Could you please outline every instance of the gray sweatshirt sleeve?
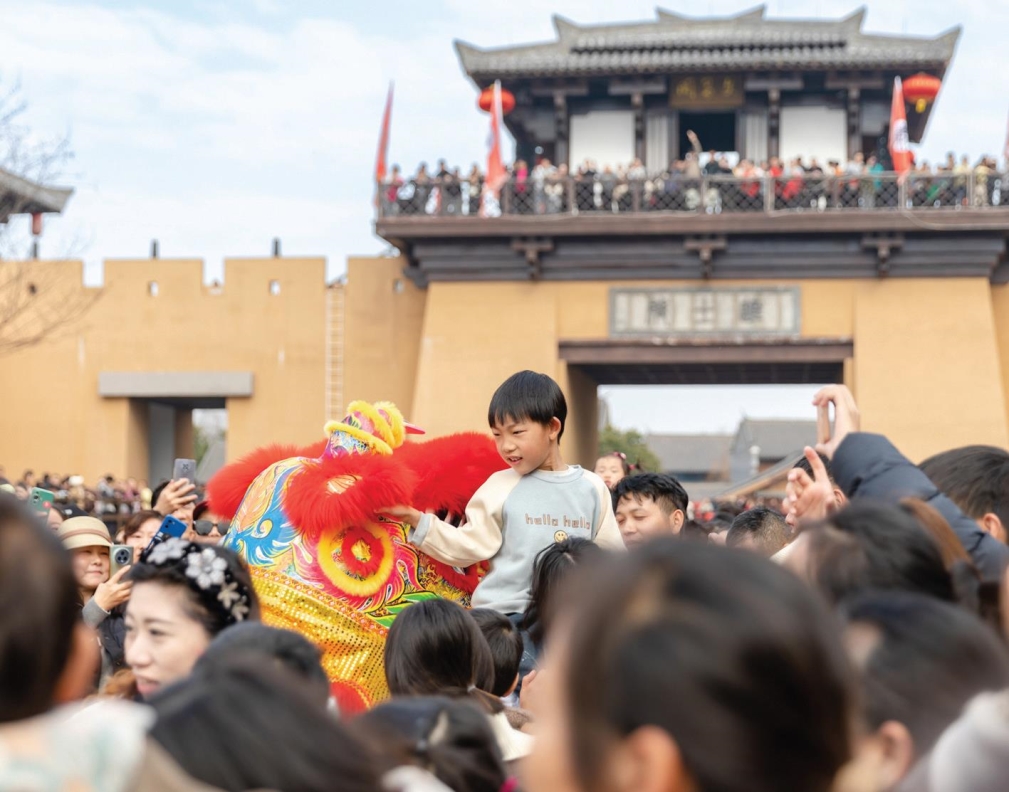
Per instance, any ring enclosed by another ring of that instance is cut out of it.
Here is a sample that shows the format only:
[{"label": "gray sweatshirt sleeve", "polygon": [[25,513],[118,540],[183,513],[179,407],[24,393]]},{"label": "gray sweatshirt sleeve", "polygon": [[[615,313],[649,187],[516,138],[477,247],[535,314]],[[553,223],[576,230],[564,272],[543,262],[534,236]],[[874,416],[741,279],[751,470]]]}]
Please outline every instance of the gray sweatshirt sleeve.
[{"label": "gray sweatshirt sleeve", "polygon": [[85,605],[82,612],[82,618],[86,625],[93,628],[97,628],[110,614],[101,608],[92,596]]}]

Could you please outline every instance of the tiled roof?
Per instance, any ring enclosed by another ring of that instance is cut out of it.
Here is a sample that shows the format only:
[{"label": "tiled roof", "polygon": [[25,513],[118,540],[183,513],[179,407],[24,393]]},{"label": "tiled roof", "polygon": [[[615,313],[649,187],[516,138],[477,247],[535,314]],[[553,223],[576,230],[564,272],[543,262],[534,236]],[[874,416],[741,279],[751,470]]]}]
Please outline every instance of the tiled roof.
[{"label": "tiled roof", "polygon": [[773,419],[755,419],[745,418],[740,424],[733,445],[733,452],[748,452],[753,445],[759,447],[761,460],[779,460],[787,456],[800,453],[806,445],[815,445],[817,433],[816,420]]},{"label": "tiled roof", "polygon": [[700,70],[716,70],[813,68],[834,69],[899,67],[945,69],[952,58],[961,30],[957,27],[933,39],[865,34],[861,30],[865,12],[863,8],[840,20],[774,20],[765,18],[765,6],[734,17],[694,19],[658,9],[656,21],[628,24],[581,26],[556,15],[553,19],[558,38],[555,42],[486,50],[456,41],[456,48],[465,71],[475,79],[486,79],[546,75],[666,73]]},{"label": "tiled roof", "polygon": [[9,214],[60,213],[73,193],[73,189],[46,186],[32,182],[0,167],[0,223],[6,222]]},{"label": "tiled roof", "polygon": [[709,434],[691,435],[650,434],[645,437],[646,444],[660,460],[663,472],[678,474],[713,474],[717,476],[727,475],[729,451],[733,440],[733,435],[713,435]]}]

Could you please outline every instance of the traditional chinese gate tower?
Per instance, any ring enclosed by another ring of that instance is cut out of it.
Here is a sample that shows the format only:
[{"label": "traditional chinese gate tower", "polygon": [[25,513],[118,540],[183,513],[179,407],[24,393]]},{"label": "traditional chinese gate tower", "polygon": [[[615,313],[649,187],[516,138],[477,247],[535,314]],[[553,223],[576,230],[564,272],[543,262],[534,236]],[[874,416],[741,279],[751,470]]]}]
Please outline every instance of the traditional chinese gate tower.
[{"label": "traditional chinese gate tower", "polygon": [[[691,19],[660,10],[655,22],[587,28],[557,17],[555,42],[489,51],[457,43],[461,64],[478,90],[499,79],[517,102],[506,122],[530,171],[543,156],[569,170],[506,185],[491,216],[481,216],[478,191],[459,184],[417,185],[383,197],[375,230],[399,249],[401,258],[351,259],[335,350],[341,355],[341,388],[358,398],[389,398],[408,406],[410,417],[434,433],[485,428],[486,404],[497,383],[517,369],[530,368],[554,374],[568,394],[572,415],[565,440],[570,458],[590,462],[595,448],[597,384],[811,383],[843,380],[856,390],[867,429],[886,432],[913,457],[967,442],[1007,443],[1006,386],[1009,382],[1009,317],[1006,179],[994,171],[898,182],[894,174],[733,177],[698,173],[692,130],[703,151],[725,152],[730,163],[801,159],[806,167],[884,155],[894,77],[924,73],[942,80],[950,64],[960,29],[929,39],[863,34],[863,10],[837,21],[772,20],[760,9],[727,19]],[[911,141],[922,139],[932,108],[906,107]]]}]

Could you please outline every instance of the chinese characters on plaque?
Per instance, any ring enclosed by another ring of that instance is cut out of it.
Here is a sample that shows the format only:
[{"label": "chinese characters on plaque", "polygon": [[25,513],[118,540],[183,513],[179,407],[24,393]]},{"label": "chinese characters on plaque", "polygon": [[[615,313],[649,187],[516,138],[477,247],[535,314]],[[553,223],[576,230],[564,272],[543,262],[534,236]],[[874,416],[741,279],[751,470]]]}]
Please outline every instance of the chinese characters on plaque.
[{"label": "chinese characters on plaque", "polygon": [[737,75],[712,75],[708,76],[687,76],[672,80],[670,102],[673,107],[687,108],[729,107],[743,104],[743,80]]},{"label": "chinese characters on plaque", "polygon": [[723,289],[615,289],[611,291],[611,336],[773,335],[784,336],[799,334],[799,292],[792,288],[760,288],[756,289],[727,288]]}]

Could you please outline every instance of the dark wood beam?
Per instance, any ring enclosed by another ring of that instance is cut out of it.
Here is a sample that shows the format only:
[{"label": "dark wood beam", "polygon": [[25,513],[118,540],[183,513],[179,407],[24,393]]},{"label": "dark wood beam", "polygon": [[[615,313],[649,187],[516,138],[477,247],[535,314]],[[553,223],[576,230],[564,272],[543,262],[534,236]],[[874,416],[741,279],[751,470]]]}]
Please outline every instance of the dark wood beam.
[{"label": "dark wood beam", "polygon": [[570,365],[639,365],[643,366],[693,364],[705,366],[787,363],[807,365],[841,363],[853,355],[853,343],[851,338],[755,339],[739,342],[714,340],[710,341],[685,341],[681,339],[648,338],[642,339],[561,340],[559,344],[559,357]]}]

